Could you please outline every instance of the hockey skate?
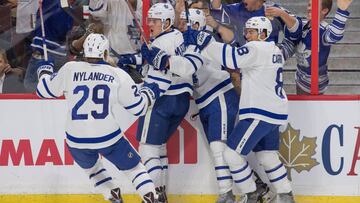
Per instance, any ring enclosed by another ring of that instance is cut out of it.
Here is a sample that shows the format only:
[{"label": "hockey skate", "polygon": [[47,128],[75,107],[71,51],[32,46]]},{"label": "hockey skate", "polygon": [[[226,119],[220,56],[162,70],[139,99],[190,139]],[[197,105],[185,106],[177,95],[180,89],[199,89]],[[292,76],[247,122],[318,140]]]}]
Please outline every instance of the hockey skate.
[{"label": "hockey skate", "polygon": [[148,193],[143,196],[143,199],[146,200],[141,202],[143,203],[160,203],[158,200],[157,196],[156,198],[153,192],[150,192]]},{"label": "hockey skate", "polygon": [[229,192],[219,195],[218,199],[217,199],[216,203],[235,203],[235,197],[231,189]]},{"label": "hockey skate", "polygon": [[266,183],[263,183],[261,180],[261,184],[258,184],[257,182],[257,190],[259,194],[258,201],[258,203],[269,203],[275,198],[276,194],[272,192]]},{"label": "hockey skate", "polygon": [[158,202],[161,203],[168,203],[168,201],[166,193],[166,188],[165,186],[161,186],[156,188],[155,189],[158,196]]},{"label": "hockey skate", "polygon": [[112,198],[111,198],[108,200],[112,203],[123,203],[123,200],[121,196],[120,188],[115,188],[111,190],[111,191]]},{"label": "hockey skate", "polygon": [[[247,196],[246,201],[242,201],[245,203],[257,203],[259,195],[258,191],[256,189],[256,191],[248,193],[245,195]],[[238,203],[240,203],[239,200]]]},{"label": "hockey skate", "polygon": [[295,203],[295,202],[292,192],[288,192],[290,193],[285,193],[277,194],[275,198],[270,202],[272,203]]}]

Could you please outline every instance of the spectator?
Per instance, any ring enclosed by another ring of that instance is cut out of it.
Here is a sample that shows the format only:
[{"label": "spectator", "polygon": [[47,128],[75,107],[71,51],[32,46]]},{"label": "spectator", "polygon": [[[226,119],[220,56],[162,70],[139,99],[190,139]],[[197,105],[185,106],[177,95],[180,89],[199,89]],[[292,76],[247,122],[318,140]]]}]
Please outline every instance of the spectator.
[{"label": "spectator", "polygon": [[[61,66],[67,62],[67,58],[65,46],[66,42],[66,35],[68,31],[72,29],[73,24],[73,20],[70,15],[61,8],[60,1],[44,0],[42,4],[45,32],[45,36],[49,59],[54,60],[55,64],[55,69],[59,70]],[[33,53],[28,65],[25,77],[24,84],[26,89],[30,92],[34,92],[36,88],[37,80],[37,76],[36,74],[38,61],[44,58],[43,53],[43,42],[41,29],[40,22],[40,16],[38,11],[37,15],[36,26],[33,41],[31,45],[33,49]],[[70,5],[74,0],[69,0]]]},{"label": "spectator", "polygon": [[[17,92],[16,90],[14,91],[6,91],[6,82],[4,82],[10,78],[17,79],[18,82],[19,78],[21,80],[23,79],[25,70],[21,68],[12,68],[8,62],[8,61],[5,50],[1,49],[0,50],[0,93],[4,93]],[[20,84],[20,82],[17,83]]]},{"label": "spectator", "polygon": [[[242,33],[243,33],[245,23],[249,18],[257,16],[265,16],[265,4],[264,6],[265,0],[244,0],[240,3],[228,4],[222,4],[220,0],[213,0],[211,4],[212,8],[211,13],[215,18],[217,20],[222,23],[229,24],[235,26],[233,30],[235,39],[223,39],[226,41],[236,41],[239,46],[245,45],[245,40]],[[278,42],[279,40],[279,32],[283,31],[284,23],[281,18],[275,18],[270,22],[272,23],[273,31],[269,39],[267,40]],[[267,6],[271,5],[282,9],[287,12],[287,10],[274,3],[268,2],[266,5]],[[227,36],[231,36],[229,33]]]},{"label": "spectator", "polygon": [[[303,24],[299,18],[296,23],[287,22],[287,27],[291,28],[286,33],[286,38],[280,46],[286,59],[290,57],[295,53],[297,61],[297,70],[295,76],[297,94],[303,94],[307,95],[311,93],[311,17],[311,0],[309,0],[307,11],[307,20]],[[331,46],[341,40],[343,37],[346,22],[350,14],[347,10],[353,0],[337,0],[337,10],[334,19],[330,25],[324,20],[331,10],[332,6],[332,0],[322,0],[320,5],[320,15],[319,60],[319,87],[319,93],[323,95],[328,86],[329,81],[328,72],[327,60],[330,52]],[[269,8],[272,9],[268,12],[275,16],[279,16],[286,22],[290,18],[287,14],[275,8]]]},{"label": "spectator", "polygon": [[[136,25],[136,21],[132,15],[128,5],[125,0],[90,0],[89,5],[90,14],[94,19],[99,20],[104,24],[105,33],[109,40],[112,54],[116,56],[116,57],[120,57],[120,55],[137,53],[140,47],[140,32]],[[136,0],[127,0],[132,7],[136,14],[137,19],[140,20],[142,15],[142,1]],[[141,25],[141,22],[138,23]]]}]

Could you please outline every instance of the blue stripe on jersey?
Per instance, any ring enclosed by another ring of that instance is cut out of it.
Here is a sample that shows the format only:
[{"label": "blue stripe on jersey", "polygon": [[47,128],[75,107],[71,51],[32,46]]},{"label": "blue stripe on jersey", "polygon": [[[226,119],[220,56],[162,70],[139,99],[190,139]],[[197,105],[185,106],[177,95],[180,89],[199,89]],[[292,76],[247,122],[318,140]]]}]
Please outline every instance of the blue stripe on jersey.
[{"label": "blue stripe on jersey", "polygon": [[90,175],[89,178],[90,179],[95,176],[107,170],[104,168],[103,168],[97,172]]},{"label": "blue stripe on jersey", "polygon": [[103,8],[104,4],[103,4],[99,7],[94,9],[90,7],[89,8],[90,11],[93,12],[101,10]]},{"label": "blue stripe on jersey", "polygon": [[144,174],[146,174],[146,172],[144,171],[138,174],[133,178],[132,182],[133,184],[135,180],[140,176]]},{"label": "blue stripe on jersey", "polygon": [[191,86],[189,83],[181,83],[183,84],[179,84],[171,85],[168,90],[174,90],[183,88],[187,87],[193,90],[192,84]]},{"label": "blue stripe on jersey", "polygon": [[277,178],[269,180],[271,183],[278,181],[286,177],[287,177],[287,173],[285,172],[284,174]]},{"label": "blue stripe on jersey", "polygon": [[171,84],[171,81],[170,80],[166,80],[166,79],[153,76],[149,75],[148,74],[148,78],[159,81],[166,83]]},{"label": "blue stripe on jersey", "polygon": [[220,170],[229,169],[229,166],[219,166],[215,167],[215,170]]},{"label": "blue stripe on jersey", "polygon": [[142,111],[143,112],[145,108],[145,106],[137,113],[133,115],[137,116],[141,115]]},{"label": "blue stripe on jersey", "polygon": [[139,101],[137,103],[124,107],[126,110],[131,109],[137,106],[143,101],[143,97],[141,97]]},{"label": "blue stripe on jersey", "polygon": [[144,181],[138,185],[136,186],[136,190],[137,190],[144,185],[148,183],[152,183],[154,181],[150,180],[146,180]]},{"label": "blue stripe on jersey", "polygon": [[231,79],[229,78],[224,81],[220,83],[209,91],[203,96],[195,100],[196,104],[202,103],[203,102],[207,99],[213,94],[224,87],[231,83]]},{"label": "blue stripe on jersey", "polygon": [[232,179],[232,176],[226,176],[222,177],[217,177],[217,180],[223,180]]},{"label": "blue stripe on jersey", "polygon": [[37,88],[36,91],[36,92],[38,96],[44,99],[46,98],[40,93],[40,92]]},{"label": "blue stripe on jersey", "polygon": [[81,138],[75,137],[71,135],[66,132],[67,138],[69,140],[76,143],[98,143],[105,142],[112,139],[117,136],[121,133],[121,129],[120,128],[114,132],[107,135],[101,137],[87,138]]},{"label": "blue stripe on jersey", "polygon": [[222,54],[223,64],[222,65],[226,67],[227,67],[226,60],[226,50],[227,44],[224,44],[223,47]]},{"label": "blue stripe on jersey", "polygon": [[198,69],[195,62],[189,57],[185,57],[185,59],[189,60],[193,66],[193,68],[195,69],[195,73]]},{"label": "blue stripe on jersey", "polygon": [[238,180],[234,180],[235,183],[240,183],[245,181],[251,177],[252,177],[253,171],[251,171],[251,173],[249,175],[242,179]]},{"label": "blue stripe on jersey", "polygon": [[249,166],[248,161],[245,166],[235,171],[230,171],[230,173],[234,174],[239,173],[245,170],[248,166],[248,164]]},{"label": "blue stripe on jersey", "polygon": [[252,114],[257,114],[268,117],[273,119],[282,120],[287,120],[288,115],[284,114],[278,114],[267,111],[261,109],[255,108],[247,108],[243,109],[240,109],[239,113],[240,115],[245,114],[251,113]]},{"label": "blue stripe on jersey", "polygon": [[234,65],[235,68],[238,69],[236,58],[235,52],[235,48],[233,46],[232,49],[232,58]]},{"label": "blue stripe on jersey", "polygon": [[191,54],[185,54],[184,57],[191,56],[189,57],[193,57],[197,59],[202,63],[200,64],[204,64],[203,60],[199,57],[195,55]]},{"label": "blue stripe on jersey", "polygon": [[100,185],[108,181],[112,180],[112,178],[110,177],[108,177],[100,181],[95,184],[95,187]]},{"label": "blue stripe on jersey", "polygon": [[282,167],[283,165],[281,162],[279,165],[274,168],[269,170],[265,170],[266,173],[270,173],[275,171]]},{"label": "blue stripe on jersey", "polygon": [[43,78],[42,81],[45,88],[45,89],[50,96],[54,98],[55,98],[57,97],[53,94],[51,92],[48,87],[46,83],[45,78]]}]

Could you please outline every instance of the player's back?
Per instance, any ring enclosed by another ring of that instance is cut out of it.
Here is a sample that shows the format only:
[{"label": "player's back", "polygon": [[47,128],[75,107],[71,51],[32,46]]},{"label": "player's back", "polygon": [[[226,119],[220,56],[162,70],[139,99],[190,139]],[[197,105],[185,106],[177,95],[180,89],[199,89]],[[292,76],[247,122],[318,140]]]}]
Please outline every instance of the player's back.
[{"label": "player's back", "polygon": [[282,72],[284,63],[284,59],[280,49],[276,46],[274,42],[268,42],[252,41],[245,45],[254,55],[253,62],[247,67],[241,67],[242,71],[242,94],[240,100],[240,118],[257,118],[271,123],[282,124],[286,121],[287,115],[287,99],[285,91],[283,89],[283,83]]},{"label": "player's back", "polygon": [[[168,32],[165,32],[156,37],[152,43],[152,45],[164,51],[171,56],[178,55],[182,55],[185,50],[184,42],[183,37],[181,32],[176,29],[174,29]],[[177,95],[181,93],[188,92],[191,94],[193,93],[192,82],[192,78],[187,78],[175,76],[171,78],[171,85],[164,95]],[[163,81],[159,81],[154,78],[161,77],[161,72],[154,70],[150,67],[147,78],[144,80],[148,82],[152,82],[155,80],[159,85],[161,89]]]},{"label": "player's back", "polygon": [[197,105],[198,105],[199,110],[207,105],[215,98],[221,94],[233,88],[231,80],[230,75],[227,71],[221,69],[221,65],[207,59],[203,59],[204,61],[204,67],[200,68],[196,73],[196,80],[197,82],[194,86],[194,98]]},{"label": "player's back", "polygon": [[90,148],[108,145],[117,141],[120,137],[121,132],[119,124],[117,123],[113,114],[114,107],[119,104],[118,97],[125,96],[130,92],[124,92],[124,95],[119,95],[122,91],[118,91],[121,85],[121,80],[126,79],[122,76],[126,73],[120,69],[115,68],[103,62],[95,64],[84,62],[70,62],[65,64],[61,71],[63,71],[62,75],[64,83],[64,93],[68,106],[68,114],[66,130],[68,142],[70,146],[75,146],[81,148]]}]

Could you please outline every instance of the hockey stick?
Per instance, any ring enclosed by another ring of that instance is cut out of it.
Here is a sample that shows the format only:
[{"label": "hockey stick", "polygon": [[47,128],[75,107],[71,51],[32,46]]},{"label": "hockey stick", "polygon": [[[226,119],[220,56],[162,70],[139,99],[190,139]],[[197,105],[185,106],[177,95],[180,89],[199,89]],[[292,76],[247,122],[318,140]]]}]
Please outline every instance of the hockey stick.
[{"label": "hockey stick", "polygon": [[190,15],[189,12],[189,8],[188,1],[186,0],[184,0],[185,12],[187,24],[187,29],[190,30],[191,28],[191,26],[189,16]]},{"label": "hockey stick", "polygon": [[136,26],[139,30],[141,35],[142,40],[144,41],[148,48],[150,48],[150,43],[146,38],[145,32],[143,28],[140,24],[140,22],[136,15],[135,11],[134,10],[128,1],[129,0],[125,0],[132,15],[135,21]]},{"label": "hockey stick", "polygon": [[44,56],[45,61],[48,61],[47,44],[46,46],[45,31],[43,15],[42,5],[43,1],[41,0],[39,0],[39,11],[40,21],[42,36],[43,46],[42,44],[43,48]]}]

